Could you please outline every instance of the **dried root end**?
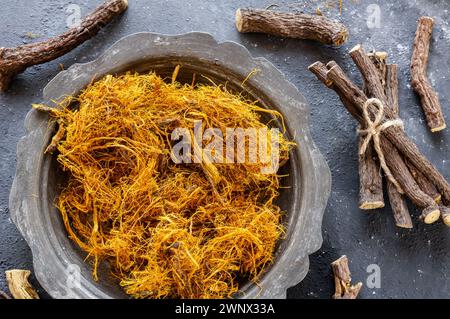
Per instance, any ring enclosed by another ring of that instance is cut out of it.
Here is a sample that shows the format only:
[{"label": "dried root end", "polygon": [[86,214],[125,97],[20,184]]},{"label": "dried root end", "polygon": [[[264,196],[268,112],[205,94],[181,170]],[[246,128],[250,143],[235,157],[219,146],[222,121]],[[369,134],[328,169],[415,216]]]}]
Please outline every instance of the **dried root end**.
[{"label": "dried root end", "polygon": [[396,226],[400,228],[408,229],[412,229],[413,227],[412,223],[396,223]]},{"label": "dried root end", "polygon": [[364,202],[360,204],[359,208],[363,210],[372,210],[381,208],[385,207],[385,203],[381,201],[377,201],[373,202]]},{"label": "dried root end", "polygon": [[356,285],[350,286],[341,298],[334,298],[337,299],[356,299],[363,285],[360,281]]},{"label": "dried root end", "polygon": [[5,272],[6,276],[6,279],[8,283],[9,289],[14,299],[40,299],[37,293],[31,285],[28,280],[31,273],[29,270],[23,270],[15,269],[13,270],[9,270]]},{"label": "dried root end", "polygon": [[359,51],[361,48],[361,44],[358,44],[352,48],[349,52],[350,54],[356,51]]},{"label": "dried root end", "polygon": [[239,32],[243,32],[243,22],[241,9],[237,9],[236,12],[235,19],[236,27]]},{"label": "dried root end", "polygon": [[327,69],[325,65],[321,62],[317,61],[312,64],[308,66],[308,70],[312,72],[318,79],[328,87],[330,88],[333,84],[332,80],[327,79],[326,72],[327,74]]},{"label": "dried root end", "polygon": [[356,299],[362,287],[362,283],[360,282],[352,286],[351,283],[350,271],[348,265],[348,257],[344,255],[335,261],[331,263],[332,270],[333,270],[335,285],[335,294],[333,295],[333,299]]},{"label": "dried root end", "polygon": [[440,215],[440,211],[438,208],[432,207],[428,207],[423,210],[421,218],[423,219],[424,223],[429,224],[431,224],[435,222],[439,219]]},{"label": "dried root end", "polygon": [[346,42],[348,38],[349,35],[348,30],[344,30],[340,32],[339,32],[337,36],[333,39],[333,44],[336,46],[340,46]]},{"label": "dried root end", "polygon": [[434,22],[434,19],[431,17],[427,16],[423,16],[419,18],[419,23],[428,24],[431,26],[433,26]]},{"label": "dried root end", "polygon": [[446,129],[446,124],[444,123],[443,125],[436,127],[430,128],[431,132],[438,132],[443,130]]}]

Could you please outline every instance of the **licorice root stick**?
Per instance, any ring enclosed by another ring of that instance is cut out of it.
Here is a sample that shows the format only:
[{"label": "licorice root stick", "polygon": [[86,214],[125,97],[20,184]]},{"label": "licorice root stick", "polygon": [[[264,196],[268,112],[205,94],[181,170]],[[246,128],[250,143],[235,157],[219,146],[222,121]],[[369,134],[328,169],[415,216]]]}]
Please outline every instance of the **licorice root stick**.
[{"label": "licorice root stick", "polygon": [[[376,154],[371,144],[367,150],[367,152],[362,155],[358,155],[358,161],[359,165],[358,167],[360,183],[359,190],[359,208],[365,210],[381,208],[385,206],[383,195],[382,182],[382,177],[380,173],[380,167],[378,162],[376,159]],[[308,68],[321,82],[328,86],[332,86],[332,82],[327,81],[326,76],[328,69],[322,62],[316,62],[311,65]],[[345,97],[339,95],[343,104],[346,105],[347,109],[352,110],[353,108],[351,102],[347,101]],[[359,116],[356,111],[351,112],[354,117]],[[362,142],[362,137],[359,140],[359,147]]]},{"label": "licorice root stick", "polygon": [[429,127],[432,132],[440,131],[446,128],[446,125],[437,93],[430,84],[427,75],[427,66],[429,55],[429,51],[430,43],[434,21],[431,17],[426,17],[424,16],[419,19],[414,41],[412,58],[411,63],[411,69],[412,85],[414,89],[420,97],[422,107]]},{"label": "licorice root stick", "polygon": [[14,76],[22,72],[27,68],[33,65],[41,64],[55,59],[67,53],[94,36],[107,24],[124,11],[128,5],[128,0],[109,0],[100,6],[90,14],[83,19],[79,25],[71,28],[66,32],[53,38],[40,42],[28,44],[12,48],[0,48],[0,91],[5,91],[9,85]]},{"label": "licorice root stick", "polygon": [[362,283],[358,282],[355,286],[351,284],[351,274],[349,269],[348,260],[347,256],[343,255],[338,259],[331,263],[335,284],[335,292],[332,298],[335,299],[356,299],[362,287]]},{"label": "licorice root stick", "polygon": [[[398,117],[398,113],[399,109],[398,104],[398,89],[397,68],[397,64],[387,64],[387,52],[375,52],[367,54],[379,72],[380,80],[384,88],[384,92],[386,97],[387,105]],[[398,192],[398,191],[394,184],[389,180],[387,180],[387,191],[392,211],[396,226],[403,228],[412,228],[413,226],[411,218],[404,195]]]},{"label": "licorice root stick", "polygon": [[252,32],[269,34],[282,37],[313,40],[324,44],[340,46],[348,39],[348,29],[342,24],[329,19],[323,16],[305,14],[299,13],[283,12],[264,9],[245,9],[241,8],[236,11],[236,26],[239,32],[244,33]]}]

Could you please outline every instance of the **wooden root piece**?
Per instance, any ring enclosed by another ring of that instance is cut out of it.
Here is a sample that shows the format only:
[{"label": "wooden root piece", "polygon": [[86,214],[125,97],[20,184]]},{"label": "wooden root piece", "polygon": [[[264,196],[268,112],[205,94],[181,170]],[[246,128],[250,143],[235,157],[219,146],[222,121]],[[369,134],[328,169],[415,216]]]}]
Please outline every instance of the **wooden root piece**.
[{"label": "wooden root piece", "polygon": [[386,64],[385,83],[385,92],[388,104],[394,114],[398,119],[399,115],[398,90],[398,64]]},{"label": "wooden root piece", "polygon": [[[382,180],[379,169],[379,165],[375,157],[375,153],[373,146],[369,146],[365,154],[359,155],[358,160],[359,158],[360,193],[359,205],[360,209],[367,210],[381,208],[385,206],[382,187]],[[333,88],[333,83],[327,79],[327,75],[328,69],[322,62],[315,62],[307,68],[323,83],[328,87]],[[359,117],[359,115],[349,100],[347,100],[345,96],[339,94],[339,91],[335,90],[338,94],[342,102],[354,117]],[[336,63],[332,60],[327,66],[331,67]],[[363,140],[360,137],[359,144],[360,146]]]},{"label": "wooden root piece", "polygon": [[[386,91],[387,85],[387,78],[386,80],[387,72],[387,53],[385,52],[371,52],[367,54],[367,55],[376,68],[378,72],[379,80],[381,83],[386,100],[390,99],[392,97],[388,97],[388,95]],[[363,90],[365,94],[369,97],[372,97],[370,93],[367,88],[368,83],[364,82],[363,85]],[[388,102],[389,106],[392,103]]]},{"label": "wooden root piece", "polygon": [[[364,81],[364,92],[367,96],[367,97],[379,99],[383,104],[392,109],[390,102],[393,102],[394,96],[388,97],[386,93],[386,86],[387,82],[386,80],[387,68],[386,64],[387,54],[386,52],[376,52],[367,54],[367,57],[363,57],[356,53],[361,49],[359,44],[350,51],[350,55],[353,60],[358,60],[359,65],[367,64],[371,64],[372,67],[365,70],[361,71]],[[400,199],[401,195],[400,191],[394,187],[388,187],[388,192],[395,192],[399,194],[389,194],[389,198],[396,199]],[[403,216],[406,212],[403,208],[408,207],[405,205],[398,205],[394,204],[392,209],[397,209],[401,208],[402,210],[394,213],[394,215],[403,214]],[[391,184],[392,182],[389,178],[386,183]]]},{"label": "wooden root piece", "polygon": [[329,88],[334,90],[341,100],[343,104],[347,109],[351,115],[357,119],[358,121],[362,121],[362,118],[358,112],[357,108],[354,107],[352,103],[347,97],[334,87],[333,82],[327,78],[328,69],[333,67],[338,64],[334,61],[330,61],[326,66],[321,62],[317,61],[309,66],[308,69],[324,84]]},{"label": "wooden root piece", "polygon": [[[391,207],[393,214],[395,223],[397,227],[411,229],[413,226],[410,213],[406,203],[405,195],[399,193],[396,187],[389,181],[387,181],[388,196],[389,196]],[[398,88],[398,66],[395,64],[386,64],[386,57],[384,60],[385,68],[381,67],[379,68],[384,79],[384,89],[387,101],[389,106],[397,118],[399,117]]]},{"label": "wooden root piece", "polygon": [[376,67],[369,56],[364,51],[360,45],[356,45],[355,47],[351,49],[349,53],[356,66],[357,66],[363,78],[364,82],[364,89],[366,97],[373,97],[379,99],[384,105],[388,105],[386,95],[384,91],[384,86],[381,80],[378,69]]},{"label": "wooden root piece", "polygon": [[427,123],[432,132],[436,132],[445,129],[446,125],[437,93],[434,90],[429,82],[427,75],[427,66],[429,54],[429,49],[434,21],[431,17],[422,17],[419,19],[413,46],[413,51],[411,63],[411,68],[412,86],[420,98],[422,107],[427,121]]},{"label": "wooden root piece", "polygon": [[413,143],[402,129],[397,127],[392,126],[384,131],[384,135],[393,143],[395,144],[397,148],[403,155],[411,163],[434,184],[440,193],[446,201],[450,201],[450,186],[444,177],[424,155],[420,151],[414,143]]},{"label": "wooden root piece", "polygon": [[[385,207],[383,192],[383,187],[381,169],[373,143],[370,143],[363,155],[358,151],[359,155],[359,176],[360,182],[359,197],[360,195],[359,206],[360,209],[373,209]],[[381,53],[375,53],[372,55],[374,63],[380,62],[376,65],[381,69],[385,65],[384,60],[386,56]],[[359,136],[358,149],[359,150],[364,141],[364,136]],[[368,84],[364,83],[365,91]],[[367,127],[363,127],[363,129],[367,129]]]},{"label": "wooden root piece", "polygon": [[[397,74],[398,68],[396,64],[387,64],[387,52],[375,52],[373,53],[369,53],[368,56],[377,69],[379,74],[380,80],[382,84],[388,105],[397,117],[398,118],[399,109],[398,102],[398,76]],[[404,195],[399,192],[393,183],[389,180],[387,180],[387,191],[395,223],[397,227],[410,229],[413,228],[411,217]]]},{"label": "wooden root piece", "polygon": [[40,299],[37,293],[31,285],[28,280],[31,273],[29,270],[22,270],[16,269],[14,270],[9,270],[5,272],[6,276],[6,281],[7,279],[9,289],[14,299]]},{"label": "wooden root piece", "polygon": [[[384,207],[383,189],[381,176],[378,162],[375,158],[375,151],[371,145],[365,154],[358,156],[359,168],[359,208],[364,210],[375,209]],[[325,85],[333,89],[333,82],[327,79],[327,75],[328,69],[322,62],[315,62],[307,68]],[[335,90],[342,102],[354,117],[360,117],[350,101],[336,90]],[[331,61],[327,66],[331,67],[337,62]],[[363,140],[360,137],[359,144],[360,146]]]},{"label": "wooden root piece", "polygon": [[405,161],[410,171],[410,172],[423,192],[430,196],[432,198],[433,198],[436,203],[440,203],[441,199],[441,195],[437,190],[435,186],[412,164],[408,161]]},{"label": "wooden root piece", "polygon": [[308,66],[308,70],[312,72],[317,78],[319,80],[328,87],[330,88],[333,86],[333,82],[329,80],[328,81],[327,75],[328,69],[322,62],[318,61]]},{"label": "wooden root piece", "polygon": [[333,299],[356,299],[363,284],[360,282],[355,285],[351,285],[351,275],[348,264],[348,257],[344,255],[335,261],[331,263],[332,270],[334,275],[335,287],[335,294],[333,295]]},{"label": "wooden root piece", "polygon": [[397,227],[409,229],[413,228],[411,217],[405,199],[403,195],[399,193],[394,185],[388,181],[387,186],[387,190],[391,208],[393,213],[394,220]]},{"label": "wooden root piece", "polygon": [[[372,145],[369,145],[364,154],[358,154],[359,162],[359,178],[360,182],[359,193],[359,208],[363,210],[371,210],[381,208],[385,206],[383,193],[382,178],[380,169],[380,165],[377,159],[377,154]],[[358,150],[360,149],[364,140],[361,136],[359,139]]]},{"label": "wooden root piece", "polygon": [[238,9],[236,12],[236,26],[239,32],[243,33],[252,32],[262,33],[291,38],[313,40],[330,45],[341,45],[348,39],[348,29],[342,24],[331,20],[323,16],[303,14],[299,13],[291,13],[275,11],[263,9]]},{"label": "wooden root piece", "polygon": [[128,0],[111,0],[106,2],[82,20],[79,26],[75,26],[64,33],[54,38],[41,42],[33,43],[20,46],[13,48],[0,48],[0,91],[5,91],[14,76],[22,72],[27,68],[33,65],[41,64],[55,59],[65,54],[84,42],[97,34],[101,28],[107,24],[114,18],[123,12],[128,7]]},{"label": "wooden root piece", "polygon": [[381,137],[381,146],[384,153],[390,155],[385,157],[386,162],[394,177],[411,200],[415,205],[422,209],[422,218],[427,225],[438,220],[440,215],[439,207],[438,206],[433,199],[422,191],[411,174],[398,151],[390,141],[383,136]]}]

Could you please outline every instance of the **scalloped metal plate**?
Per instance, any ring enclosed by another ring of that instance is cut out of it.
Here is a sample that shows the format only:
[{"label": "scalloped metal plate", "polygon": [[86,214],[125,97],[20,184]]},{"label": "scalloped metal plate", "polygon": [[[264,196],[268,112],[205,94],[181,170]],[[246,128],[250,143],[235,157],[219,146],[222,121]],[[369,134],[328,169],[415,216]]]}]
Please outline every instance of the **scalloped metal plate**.
[{"label": "scalloped metal plate", "polygon": [[[299,145],[291,154],[290,169],[292,191],[287,206],[288,216],[286,237],[280,245],[276,259],[256,285],[252,283],[245,284],[235,297],[242,298],[286,298],[286,289],[299,283],[306,275],[309,265],[309,255],[319,249],[322,243],[321,228],[322,218],[330,192],[331,176],[328,166],[311,138],[308,121],[309,109],[304,98],[298,91],[270,62],[263,58],[253,58],[247,49],[234,42],[217,43],[210,34],[194,32],[180,35],[164,35],[152,33],[139,33],[128,36],[118,41],[97,59],[89,63],[72,65],[68,70],[60,72],[44,89],[45,104],[67,95],[76,94],[93,80],[108,74],[120,73],[128,69],[143,70],[158,66],[172,66],[181,62],[187,67],[230,82],[242,81],[254,68],[260,70],[245,83],[249,94],[261,100],[266,106],[278,109],[286,117],[288,133]],[[54,298],[114,298],[121,297],[107,281],[99,283],[94,282],[88,267],[84,265],[80,256],[65,234],[62,224],[50,203],[56,195],[50,185],[55,173],[50,156],[44,156],[43,151],[51,137],[53,130],[46,115],[30,110],[25,121],[27,135],[20,140],[17,147],[17,162],[16,173],[10,195],[10,209],[12,219],[28,243],[32,251],[35,274],[44,289]],[[74,265],[81,268],[80,286],[70,286],[68,269]]]}]

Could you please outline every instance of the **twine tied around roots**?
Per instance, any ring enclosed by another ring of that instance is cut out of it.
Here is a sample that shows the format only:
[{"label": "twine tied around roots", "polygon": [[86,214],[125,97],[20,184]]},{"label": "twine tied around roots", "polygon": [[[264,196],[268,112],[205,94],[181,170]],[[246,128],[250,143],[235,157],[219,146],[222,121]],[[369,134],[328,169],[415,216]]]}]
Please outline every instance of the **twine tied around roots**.
[{"label": "twine tied around roots", "polygon": [[[402,194],[404,193],[401,187],[393,176],[385,161],[385,157],[380,145],[380,133],[391,126],[400,126],[403,130],[403,121],[399,119],[391,120],[382,123],[384,112],[384,105],[378,98],[370,98],[363,104],[363,115],[366,125],[366,129],[358,129],[358,133],[365,136],[359,152],[360,156],[365,153],[370,142],[373,140],[374,148],[379,158],[380,164],[388,179],[394,184],[398,191]],[[373,122],[369,114],[369,108],[371,105],[375,106],[377,110],[375,113],[375,118]]]}]

